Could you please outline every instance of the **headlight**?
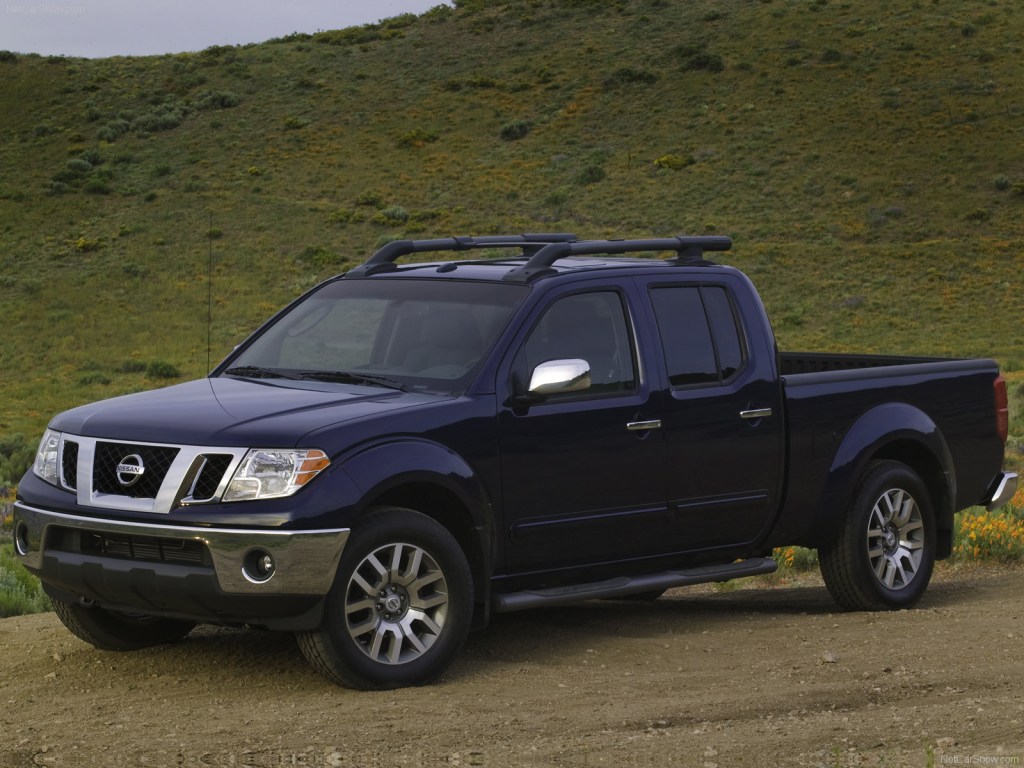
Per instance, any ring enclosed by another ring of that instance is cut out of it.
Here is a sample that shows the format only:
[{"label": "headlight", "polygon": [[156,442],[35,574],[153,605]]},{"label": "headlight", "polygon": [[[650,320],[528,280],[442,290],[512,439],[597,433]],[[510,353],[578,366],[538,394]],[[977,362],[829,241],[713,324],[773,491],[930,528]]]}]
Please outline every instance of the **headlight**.
[{"label": "headlight", "polygon": [[59,453],[61,434],[47,428],[40,442],[33,466],[34,474],[46,482],[56,486],[59,486]]},{"label": "headlight", "polygon": [[288,450],[254,449],[248,452],[236,471],[223,497],[224,502],[276,498],[290,496],[306,484],[331,463],[324,452],[319,450]]}]

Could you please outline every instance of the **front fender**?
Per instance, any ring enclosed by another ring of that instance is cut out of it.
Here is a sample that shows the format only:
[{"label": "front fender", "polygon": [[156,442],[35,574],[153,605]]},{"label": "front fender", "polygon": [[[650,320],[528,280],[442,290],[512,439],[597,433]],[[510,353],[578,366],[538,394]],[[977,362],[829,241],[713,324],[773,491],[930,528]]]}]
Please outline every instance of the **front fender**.
[{"label": "front fender", "polygon": [[842,439],[827,473],[827,478],[817,506],[812,530],[817,546],[831,541],[838,531],[858,482],[870,462],[883,459],[902,461],[919,474],[930,492],[940,531],[951,530],[956,496],[956,480],[952,455],[946,440],[933,420],[920,409],[905,403],[888,403],[871,409],[858,418]]},{"label": "front fender", "polygon": [[[458,454],[443,445],[418,437],[405,437],[372,444],[343,459],[343,467],[359,488],[361,500],[360,513],[377,504],[391,504],[412,508],[429,515],[448,527],[466,552],[474,578],[480,625],[486,620],[490,580],[498,555],[494,508],[486,479]],[[496,476],[490,486],[496,487]]]}]

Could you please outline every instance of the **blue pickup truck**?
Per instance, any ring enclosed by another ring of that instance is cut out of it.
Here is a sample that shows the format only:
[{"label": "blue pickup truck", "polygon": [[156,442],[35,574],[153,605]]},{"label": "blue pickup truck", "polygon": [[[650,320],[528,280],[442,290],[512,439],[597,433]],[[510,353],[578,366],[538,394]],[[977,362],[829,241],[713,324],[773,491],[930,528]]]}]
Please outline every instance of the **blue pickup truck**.
[{"label": "blue pickup truck", "polygon": [[[731,248],[724,236],[598,241],[552,234],[393,241],[355,269],[325,282],[287,306],[232,352],[207,378],[74,408],[54,418],[42,438],[34,466],[19,485],[14,517],[16,550],[26,568],[38,575],[67,629],[98,648],[123,651],[182,639],[198,622],[293,631],[312,666],[334,682],[359,689],[426,684],[447,669],[470,630],[486,625],[490,614],[596,598],[656,598],[668,588],[771,572],[773,548],[790,544],[818,548],[825,584],[841,607],[855,611],[910,607],[925,593],[935,561],[951,555],[954,512],[973,505],[1002,506],[1014,493],[1017,477],[1002,470],[1007,427],[1006,387],[994,361],[780,353],[758,294],[742,272],[707,261],[708,253]],[[466,251],[482,258],[399,263],[404,255]]]}]

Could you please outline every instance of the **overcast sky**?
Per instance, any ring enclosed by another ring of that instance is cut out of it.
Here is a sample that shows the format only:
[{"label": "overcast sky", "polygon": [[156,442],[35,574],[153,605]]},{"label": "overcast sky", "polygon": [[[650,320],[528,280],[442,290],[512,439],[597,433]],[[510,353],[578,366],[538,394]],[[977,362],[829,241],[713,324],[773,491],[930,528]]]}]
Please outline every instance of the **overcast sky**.
[{"label": "overcast sky", "polygon": [[0,0],[0,49],[26,53],[91,57],[122,55],[146,55],[201,50],[213,45],[230,45],[258,42],[296,32],[313,32],[374,22],[408,12],[420,13],[439,4],[452,4],[444,0]]}]

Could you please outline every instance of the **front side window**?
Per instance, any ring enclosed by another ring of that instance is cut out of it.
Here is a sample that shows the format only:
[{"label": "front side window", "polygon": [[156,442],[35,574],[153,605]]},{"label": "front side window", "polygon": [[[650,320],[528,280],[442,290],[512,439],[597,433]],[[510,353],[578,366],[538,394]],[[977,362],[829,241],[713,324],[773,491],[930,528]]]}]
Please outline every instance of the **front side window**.
[{"label": "front side window", "polygon": [[351,381],[391,383],[400,387],[458,391],[492,346],[529,289],[509,284],[417,279],[372,279],[368,280],[339,280],[326,284],[279,319],[230,362],[223,375],[347,382]]},{"label": "front side window", "polygon": [[727,290],[717,286],[670,286],[653,288],[650,293],[664,352],[670,383],[674,387],[716,384],[728,381],[743,367],[746,357],[745,347]]},{"label": "front side window", "polygon": [[517,360],[517,372],[528,381],[530,371],[541,363],[554,360],[579,359],[586,361],[590,368],[590,388],[572,397],[625,393],[633,391],[637,388],[636,368],[628,323],[622,299],[616,291],[600,291],[567,296],[557,300],[545,311],[531,332]]}]

